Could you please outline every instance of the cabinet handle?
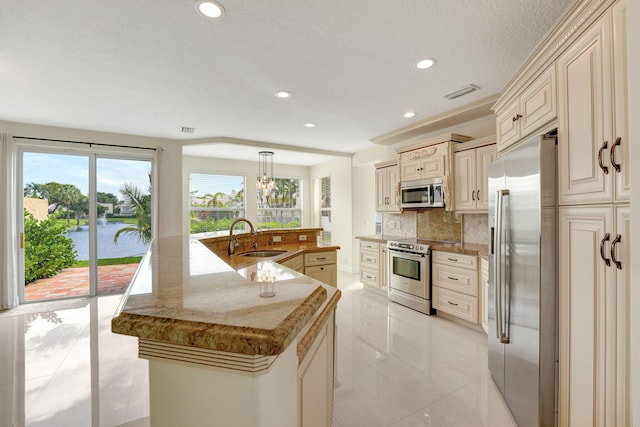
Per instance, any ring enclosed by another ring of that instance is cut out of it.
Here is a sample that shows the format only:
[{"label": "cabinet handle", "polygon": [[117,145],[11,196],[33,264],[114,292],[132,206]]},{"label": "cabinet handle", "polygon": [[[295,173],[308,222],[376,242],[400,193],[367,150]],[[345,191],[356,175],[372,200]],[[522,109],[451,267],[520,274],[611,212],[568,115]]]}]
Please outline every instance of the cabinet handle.
[{"label": "cabinet handle", "polygon": [[472,191],[472,201],[475,201],[475,191]]},{"label": "cabinet handle", "polygon": [[458,278],[448,276],[447,275],[448,279],[456,281],[458,281]]},{"label": "cabinet handle", "polygon": [[607,149],[608,145],[608,141],[604,141],[603,145],[600,148],[598,152],[598,162],[599,166],[605,174],[608,174],[608,167],[603,165],[603,158],[602,154],[605,149]]},{"label": "cabinet handle", "polygon": [[455,262],[459,262],[458,261],[457,259],[447,258],[447,260]]},{"label": "cabinet handle", "polygon": [[320,260],[326,260],[326,257],[318,257],[315,259]]},{"label": "cabinet handle", "polygon": [[524,117],[520,114],[515,115],[517,116],[512,117],[512,121],[515,122],[521,118]]},{"label": "cabinet handle", "polygon": [[480,201],[480,190],[476,190],[476,200],[479,201]]},{"label": "cabinet handle", "polygon": [[620,164],[615,162],[615,157],[616,147],[620,145],[621,145],[621,137],[617,137],[614,143],[611,148],[610,153],[610,162],[614,169],[618,172],[622,171],[621,170]]},{"label": "cabinet handle", "polygon": [[615,238],[612,242],[611,244],[611,248],[610,252],[611,260],[615,265],[618,270],[622,270],[621,262],[618,261],[616,257],[616,248],[617,244],[621,241],[621,235],[617,234]]},{"label": "cabinet handle", "polygon": [[447,302],[451,305],[458,306],[458,304],[456,303],[454,303],[448,300]]},{"label": "cabinet handle", "polygon": [[606,258],[604,252],[604,246],[606,241],[609,241],[610,237],[610,233],[606,233],[600,243],[600,254],[602,259],[608,267],[609,265],[610,267],[610,259]]}]

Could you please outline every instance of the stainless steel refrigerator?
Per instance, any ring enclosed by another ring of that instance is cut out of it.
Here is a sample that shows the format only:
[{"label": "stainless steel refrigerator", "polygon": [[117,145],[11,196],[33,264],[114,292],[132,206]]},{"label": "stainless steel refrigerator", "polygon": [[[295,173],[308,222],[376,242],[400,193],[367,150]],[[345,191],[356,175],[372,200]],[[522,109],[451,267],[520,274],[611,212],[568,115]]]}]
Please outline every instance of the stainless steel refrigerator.
[{"label": "stainless steel refrigerator", "polygon": [[488,362],[491,375],[520,427],[554,426],[556,415],[556,397],[557,323],[556,319],[557,273],[557,256],[556,137],[547,135],[534,137],[521,143],[489,166],[488,178],[489,198],[489,353]]}]

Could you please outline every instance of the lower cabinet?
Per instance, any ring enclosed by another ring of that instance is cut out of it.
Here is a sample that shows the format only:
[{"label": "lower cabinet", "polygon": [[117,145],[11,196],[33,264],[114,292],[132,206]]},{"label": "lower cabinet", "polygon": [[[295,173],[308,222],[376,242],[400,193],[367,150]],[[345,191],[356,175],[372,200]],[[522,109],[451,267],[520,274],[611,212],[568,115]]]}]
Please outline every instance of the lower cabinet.
[{"label": "lower cabinet", "polygon": [[292,258],[283,262],[282,263],[283,266],[304,274],[304,258],[303,254],[299,254]]},{"label": "lower cabinet", "polygon": [[432,275],[433,307],[438,310],[475,324],[479,323],[478,308],[479,287],[478,282],[478,257],[462,254],[438,251],[432,251]]},{"label": "lower cabinet", "polygon": [[360,240],[359,266],[360,268],[360,280],[367,288],[386,293],[387,289],[387,281],[386,274],[387,268],[386,264],[387,254],[385,244],[376,242]]},{"label": "lower cabinet", "polygon": [[481,320],[481,326],[488,335],[488,301],[489,279],[489,269],[488,260],[484,258],[480,258],[481,281],[480,290],[480,304],[481,308],[480,312]]},{"label": "lower cabinet", "polygon": [[299,402],[298,427],[332,427],[334,376],[334,313],[330,318],[326,323],[309,351],[298,367],[298,396]]},{"label": "lower cabinet", "polygon": [[318,280],[335,287],[337,286],[337,270],[336,266],[337,258],[335,249],[330,251],[326,251],[307,253],[304,254],[304,274]]},{"label": "lower cabinet", "polygon": [[629,371],[629,315],[630,267],[629,245],[630,241],[630,206],[599,205],[592,206],[560,207],[559,212],[559,382],[558,426],[631,426],[630,416]]}]

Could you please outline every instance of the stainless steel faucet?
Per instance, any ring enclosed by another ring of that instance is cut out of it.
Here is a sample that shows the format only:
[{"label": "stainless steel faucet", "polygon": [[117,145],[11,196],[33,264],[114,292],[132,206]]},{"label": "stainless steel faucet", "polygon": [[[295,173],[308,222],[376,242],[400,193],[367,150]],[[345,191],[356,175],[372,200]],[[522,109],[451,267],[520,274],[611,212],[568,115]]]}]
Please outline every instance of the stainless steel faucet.
[{"label": "stainless steel faucet", "polygon": [[251,235],[254,239],[253,244],[253,248],[257,250],[257,234],[255,229],[252,223],[248,219],[244,218],[238,218],[233,221],[230,227],[228,247],[228,255],[231,256],[235,254],[235,249],[239,247],[240,245],[238,241],[238,236],[234,236],[233,233],[234,227],[237,223],[242,222],[246,222],[250,227],[250,231]]}]

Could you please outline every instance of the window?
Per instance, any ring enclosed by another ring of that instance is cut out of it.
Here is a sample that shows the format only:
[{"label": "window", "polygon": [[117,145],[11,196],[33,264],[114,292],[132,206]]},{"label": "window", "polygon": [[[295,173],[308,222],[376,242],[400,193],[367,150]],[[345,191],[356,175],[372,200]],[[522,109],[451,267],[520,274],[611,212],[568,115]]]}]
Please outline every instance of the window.
[{"label": "window", "polygon": [[228,231],[231,224],[236,218],[245,216],[244,192],[245,188],[245,176],[211,174],[203,173],[189,173],[189,204],[191,224],[190,229],[190,234],[220,231]]},{"label": "window", "polygon": [[323,177],[320,181],[320,222],[319,226],[323,228],[320,236],[321,238],[321,242],[331,243],[331,177]]},{"label": "window", "polygon": [[257,198],[257,228],[261,229],[274,228],[297,228],[301,227],[301,196],[302,184],[300,179],[290,178],[274,178],[275,184],[273,188],[267,191],[263,190],[260,186],[256,186]]}]

